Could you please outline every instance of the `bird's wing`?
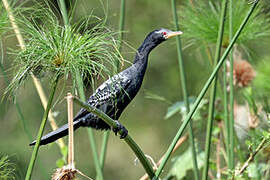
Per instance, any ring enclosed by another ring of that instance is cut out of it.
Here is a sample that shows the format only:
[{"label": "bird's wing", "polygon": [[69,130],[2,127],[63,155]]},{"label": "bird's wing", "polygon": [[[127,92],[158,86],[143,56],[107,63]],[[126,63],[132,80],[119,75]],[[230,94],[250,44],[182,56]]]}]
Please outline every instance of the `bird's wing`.
[{"label": "bird's wing", "polygon": [[[121,73],[114,76],[106,81],[97,88],[94,94],[91,95],[87,103],[92,106],[97,108],[101,108],[101,110],[106,111],[105,109],[107,109],[106,104],[111,105],[112,105],[114,101],[115,101],[119,94],[124,93],[126,93],[125,90],[130,83],[131,81],[128,77],[121,75]],[[80,118],[81,117],[82,117],[88,113],[88,111],[84,109],[81,109],[75,117],[75,120]]]}]

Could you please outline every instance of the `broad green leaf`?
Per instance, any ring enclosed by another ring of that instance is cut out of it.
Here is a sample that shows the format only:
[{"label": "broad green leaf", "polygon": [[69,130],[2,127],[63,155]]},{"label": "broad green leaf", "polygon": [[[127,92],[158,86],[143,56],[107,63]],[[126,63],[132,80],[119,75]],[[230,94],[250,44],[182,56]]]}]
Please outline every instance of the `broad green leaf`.
[{"label": "broad green leaf", "polygon": [[[173,165],[170,171],[169,172],[168,176],[172,176],[176,177],[177,180],[181,179],[185,177],[188,171],[193,169],[192,158],[191,147],[189,147],[184,153],[177,157],[173,159]],[[197,156],[198,167],[199,169],[203,167],[204,153],[205,152],[200,152]]]}]

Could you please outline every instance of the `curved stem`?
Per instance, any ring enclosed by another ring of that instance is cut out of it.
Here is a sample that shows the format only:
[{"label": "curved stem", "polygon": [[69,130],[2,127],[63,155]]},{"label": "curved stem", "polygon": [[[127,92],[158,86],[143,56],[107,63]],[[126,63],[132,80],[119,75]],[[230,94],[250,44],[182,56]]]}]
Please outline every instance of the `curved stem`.
[{"label": "curved stem", "polygon": [[[140,148],[135,142],[128,134],[124,140],[130,147],[136,155],[142,164],[145,170],[146,171],[150,178],[154,178],[155,175],[153,169],[151,165]],[[117,128],[117,123],[107,115],[105,113],[98,109],[89,105],[90,104],[85,103],[79,99],[75,97],[74,98],[74,102],[82,107],[88,111],[96,115],[103,120],[109,125],[113,128]],[[122,134],[123,132],[121,131],[118,133]]]},{"label": "curved stem", "polygon": [[[209,108],[208,118],[207,127],[206,141],[205,146],[205,152],[204,167],[202,179],[205,180],[207,180],[208,176],[209,163],[211,147],[211,141],[213,125],[214,116],[215,108],[215,103],[216,91],[217,85],[218,75],[216,75],[213,82],[211,91],[210,95]],[[222,41],[223,37],[225,20],[226,15],[226,11],[228,0],[223,0],[222,4],[222,8],[221,12],[219,29],[217,41],[216,45],[216,49],[214,62],[213,66],[214,68],[217,64],[220,57],[222,45]]]},{"label": "curved stem", "polygon": [[44,112],[40,127],[37,138],[36,143],[33,150],[30,162],[28,166],[28,169],[26,175],[25,180],[30,180],[32,173],[33,168],[36,160],[39,148],[41,138],[48,118],[49,111],[52,105],[53,99],[56,89],[59,78],[59,75],[57,75],[57,76],[53,82],[52,84],[52,88],[50,94],[47,106],[45,112]]},{"label": "curved stem", "polygon": [[[182,88],[184,101],[187,112],[187,114],[190,110],[188,97],[186,85],[185,69],[184,67],[182,55],[182,51],[180,37],[178,36],[176,37],[177,47],[178,61],[179,67],[181,84]],[[199,173],[197,161],[197,157],[195,145],[194,141],[194,137],[192,127],[192,119],[189,123],[188,129],[189,137],[189,142],[191,147],[192,159],[193,165],[193,169],[195,180],[199,180]],[[173,17],[175,24],[176,31],[178,31],[180,30],[178,24],[177,12],[176,7],[176,1],[174,0],[172,0],[171,3],[173,13]]]},{"label": "curved stem", "polygon": [[237,31],[229,45],[225,51],[223,55],[215,68],[204,86],[194,104],[191,109],[191,110],[185,118],[177,133],[167,151],[163,160],[161,164],[155,173],[157,178],[159,177],[172,152],[174,147],[181,136],[182,135],[185,128],[189,122],[192,117],[198,106],[213,80],[214,80],[215,76],[225,60],[232,48],[237,39],[241,33],[243,29],[248,21],[256,6],[260,0],[256,0],[245,18]]}]

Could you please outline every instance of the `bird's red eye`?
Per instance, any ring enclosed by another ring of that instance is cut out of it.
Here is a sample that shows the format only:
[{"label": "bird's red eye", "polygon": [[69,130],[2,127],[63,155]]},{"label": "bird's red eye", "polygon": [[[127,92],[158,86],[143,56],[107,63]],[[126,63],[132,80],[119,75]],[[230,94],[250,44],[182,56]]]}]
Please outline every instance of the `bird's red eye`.
[{"label": "bird's red eye", "polygon": [[164,32],[163,31],[163,35],[166,35],[168,33]]}]

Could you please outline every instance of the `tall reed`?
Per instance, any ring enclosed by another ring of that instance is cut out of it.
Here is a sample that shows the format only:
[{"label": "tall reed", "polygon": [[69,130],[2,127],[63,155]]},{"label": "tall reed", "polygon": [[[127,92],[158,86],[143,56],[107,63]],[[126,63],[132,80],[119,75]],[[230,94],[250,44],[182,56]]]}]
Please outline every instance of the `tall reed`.
[{"label": "tall reed", "polygon": [[[229,169],[232,170],[234,169],[234,94],[233,75],[233,53],[231,52],[230,56],[229,54],[230,64],[230,73],[229,84],[230,90],[229,94],[230,102],[230,106],[229,121],[230,119],[229,126],[229,138],[230,144],[229,151],[230,149],[229,158]],[[231,40],[233,37],[233,21],[232,23],[233,15],[233,0],[230,0],[229,5],[229,39]],[[256,3],[260,0],[257,0],[253,3]]]},{"label": "tall reed", "polygon": [[53,100],[57,85],[59,79],[59,75],[57,75],[55,79],[54,79],[52,83],[52,87],[50,92],[50,96],[49,97],[47,106],[45,111],[43,115],[40,127],[37,138],[36,143],[34,147],[30,161],[28,167],[26,175],[25,180],[30,180],[31,178],[32,173],[33,169],[37,156],[39,148],[42,135],[48,118],[49,111],[51,108]]},{"label": "tall reed", "polygon": [[245,18],[242,22],[236,33],[232,39],[220,60],[207,81],[204,86],[197,98],[191,110],[187,115],[184,120],[177,133],[167,151],[165,154],[164,158],[160,165],[155,174],[156,174],[157,179],[159,177],[169,158],[172,152],[174,147],[181,136],[182,135],[185,128],[189,122],[197,108],[202,99],[216,75],[218,71],[222,65],[232,48],[242,31],[249,19],[257,5],[259,1],[255,1],[247,14]]},{"label": "tall reed", "polygon": [[[202,179],[205,180],[207,180],[208,176],[209,161],[210,157],[211,145],[211,141],[213,125],[215,109],[216,90],[217,86],[218,74],[216,74],[216,75],[213,81],[214,81],[211,88],[209,106],[208,119],[207,126],[207,130],[205,147],[205,151],[204,168]],[[222,42],[223,38],[224,28],[226,17],[226,12],[228,0],[223,0],[222,5],[222,7],[220,19],[218,36],[216,45],[216,49],[213,67],[215,67],[217,65],[218,61],[220,58],[220,56],[222,48]]]},{"label": "tall reed", "polygon": [[[90,144],[93,155],[94,163],[98,177],[99,180],[104,180],[102,170],[98,159],[98,155],[94,136],[93,131],[91,128],[87,128],[88,136],[89,136]],[[77,87],[79,94],[80,98],[85,102],[86,100],[84,92],[84,87],[83,83],[82,78],[79,72],[79,69],[77,69],[75,73]],[[58,1],[62,16],[64,20],[65,26],[65,28],[70,28],[69,25],[69,21],[66,7],[65,2],[64,0],[60,0]]]},{"label": "tall reed", "polygon": [[[178,61],[179,67],[180,77],[183,94],[184,101],[187,114],[190,110],[188,96],[186,85],[185,69],[184,67],[182,55],[182,48],[180,38],[179,36],[176,37],[177,49]],[[193,167],[194,176],[196,180],[199,180],[199,173],[197,161],[197,155],[195,145],[193,132],[192,127],[192,119],[189,123],[188,131],[189,135],[189,141],[191,148],[192,157]],[[175,26],[176,31],[179,31],[180,29],[178,23],[177,13],[176,6],[176,1],[174,0],[172,0],[171,3],[173,15]]]}]

